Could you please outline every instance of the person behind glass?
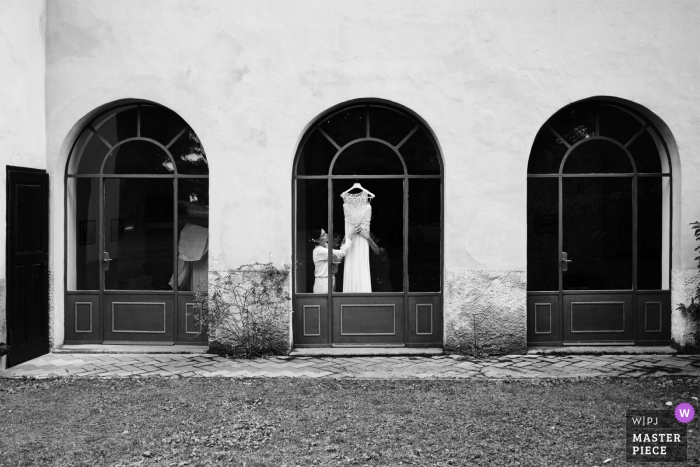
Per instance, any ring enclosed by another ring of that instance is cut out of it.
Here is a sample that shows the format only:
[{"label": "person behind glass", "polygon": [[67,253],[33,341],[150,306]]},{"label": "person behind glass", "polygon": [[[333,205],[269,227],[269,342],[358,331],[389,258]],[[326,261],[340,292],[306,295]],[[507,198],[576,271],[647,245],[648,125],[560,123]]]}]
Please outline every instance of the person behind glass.
[{"label": "person behind glass", "polygon": [[[311,233],[311,241],[317,244],[313,251],[313,260],[315,267],[315,280],[313,288],[313,293],[328,293],[328,234],[322,229],[314,229]],[[352,244],[353,236],[361,230],[359,227],[346,236],[345,242],[340,249],[333,249],[333,260],[339,260],[346,255]]]},{"label": "person behind glass", "polygon": [[[342,281],[342,273],[341,269],[342,263],[342,258],[334,258],[332,264],[332,272],[333,276],[332,281],[333,286],[332,291],[335,292],[336,290],[336,276],[340,270],[341,279]],[[344,241],[344,237],[341,233],[336,233],[333,238],[333,249],[339,249]]]},{"label": "person behind glass", "polygon": [[388,254],[385,248],[379,246],[379,238],[372,232],[361,231],[357,233],[367,240],[370,247],[373,253],[370,258],[370,267],[373,292],[393,292],[394,290],[390,278],[390,264]]}]

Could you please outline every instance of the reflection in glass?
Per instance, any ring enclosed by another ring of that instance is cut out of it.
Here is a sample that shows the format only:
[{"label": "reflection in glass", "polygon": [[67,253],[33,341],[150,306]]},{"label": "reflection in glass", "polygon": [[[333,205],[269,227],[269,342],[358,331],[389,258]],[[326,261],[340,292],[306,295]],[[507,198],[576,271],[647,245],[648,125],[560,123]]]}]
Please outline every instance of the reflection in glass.
[{"label": "reflection in glass", "polygon": [[558,277],[558,225],[558,178],[528,178],[527,209],[527,229],[528,233],[527,248],[527,291],[555,291],[559,290]]},{"label": "reflection in glass", "polygon": [[403,174],[404,170],[398,155],[388,146],[379,142],[369,141],[364,141],[352,145],[339,154],[335,162],[332,170],[334,175],[370,175]]},{"label": "reflection in glass", "polygon": [[440,174],[439,156],[431,138],[428,135],[425,129],[418,129],[400,148],[400,152],[405,162],[409,174],[422,175],[436,175]]},{"label": "reflection in glass", "polygon": [[408,264],[409,292],[440,292],[440,224],[441,214],[440,179],[410,179],[409,183],[408,242]]},{"label": "reflection in glass", "polygon": [[661,173],[661,160],[656,143],[650,133],[651,130],[647,129],[637,138],[630,144],[628,148],[636,164],[638,173]]},{"label": "reflection in glass", "polygon": [[123,179],[105,179],[104,224],[104,235],[105,249],[111,260],[105,264],[105,289],[114,290],[172,290],[168,284],[173,274],[173,224],[174,218],[173,200],[174,196],[173,187],[174,179],[163,179],[125,178]]},{"label": "reflection in glass", "polygon": [[[403,179],[354,179],[352,180],[333,180],[333,232],[336,245],[342,244],[343,238],[347,233],[345,228],[352,228],[350,224],[346,225],[342,199],[339,194],[346,192],[356,181],[376,196],[371,201],[372,214],[369,227],[373,240],[356,239],[351,247],[356,247],[355,242],[367,242],[370,277],[373,292],[403,292]],[[336,275],[336,291],[342,293],[346,263],[344,259],[339,265]],[[354,189],[351,193],[360,192]]]},{"label": "reflection in glass", "polygon": [[341,111],[323,122],[320,126],[336,143],[338,146],[342,147],[348,143],[356,139],[367,137],[366,106],[361,106]]},{"label": "reflection in glass", "polygon": [[298,159],[297,175],[328,175],[331,162],[337,151],[336,147],[318,130],[314,130],[304,144]]},{"label": "reflection in glass", "polygon": [[208,175],[208,164],[204,150],[199,139],[190,128],[186,132],[179,136],[177,140],[168,148],[172,156],[175,161],[178,173],[189,175]]},{"label": "reflection in glass", "polygon": [[627,290],[632,288],[632,177],[601,178],[592,177],[588,178],[563,178],[563,251],[568,253],[568,271],[563,273],[563,282],[564,290]]},{"label": "reflection in glass", "polygon": [[68,210],[67,228],[68,266],[68,290],[99,290],[100,266],[100,255],[98,235],[99,217],[99,178],[68,178],[67,183],[67,205],[73,208]]},{"label": "reflection in glass", "polygon": [[639,208],[637,238],[638,290],[657,290],[662,289],[662,229],[663,223],[662,202],[663,198],[662,191],[662,177],[647,178],[642,176],[637,180],[638,203]]},{"label": "reflection in glass", "polygon": [[569,174],[614,173],[633,173],[633,168],[628,156],[624,150],[616,144],[606,140],[595,139],[581,144],[572,151],[567,158],[563,168],[563,173]]},{"label": "reflection in glass", "polygon": [[[178,178],[178,273],[177,286],[179,291],[190,291],[206,293],[208,277],[208,223],[209,203],[208,196],[209,180],[205,178]],[[175,285],[173,276],[168,284],[172,287]]]},{"label": "reflection in glass", "polygon": [[162,107],[148,106],[141,106],[141,117],[140,121],[141,125],[140,137],[153,139],[164,145],[168,145],[177,134],[184,129],[187,125],[178,115],[171,111]]},{"label": "reflection in glass", "polygon": [[608,137],[613,139],[624,145],[642,128],[642,123],[629,113],[617,107],[608,105],[600,105],[599,124],[600,136]]},{"label": "reflection in glass", "polygon": [[581,140],[596,135],[596,116],[598,104],[594,103],[580,103],[563,109],[553,116],[548,122],[560,136],[564,138],[571,146]]},{"label": "reflection in glass", "polygon": [[370,121],[370,136],[379,139],[386,141],[394,146],[398,145],[402,141],[406,138],[410,132],[416,125],[414,121],[404,114],[388,108],[371,106],[369,109]]},{"label": "reflection in glass", "polygon": [[122,144],[116,147],[105,163],[104,170],[104,174],[170,174],[174,173],[174,167],[167,153],[157,145],[147,141],[137,140],[133,140]]},{"label": "reflection in glass", "polygon": [[96,119],[93,125],[100,134],[113,146],[120,141],[137,136],[138,111],[136,107],[123,107],[115,111],[110,112]]},{"label": "reflection in glass", "polygon": [[530,155],[528,167],[528,174],[554,174],[559,173],[561,162],[568,149],[569,148],[546,127],[542,127],[535,139]]},{"label": "reflection in glass", "polygon": [[78,169],[77,173],[82,174],[99,174],[102,163],[109,149],[105,143],[94,133],[89,130],[85,130],[82,135],[76,147],[80,149],[84,148],[80,156]]},{"label": "reflection in glass", "polygon": [[316,243],[312,240],[315,235],[311,233],[316,229],[323,229],[328,233],[328,180],[297,180],[297,188],[296,251],[295,265],[296,275],[296,293],[312,293],[315,280],[315,268],[312,255]]}]

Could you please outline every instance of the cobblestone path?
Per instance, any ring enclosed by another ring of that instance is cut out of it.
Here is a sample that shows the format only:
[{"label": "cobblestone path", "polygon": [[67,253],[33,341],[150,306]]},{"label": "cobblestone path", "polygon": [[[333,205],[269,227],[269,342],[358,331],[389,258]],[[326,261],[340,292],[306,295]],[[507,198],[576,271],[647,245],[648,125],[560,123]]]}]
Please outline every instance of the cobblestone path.
[{"label": "cobblestone path", "polygon": [[453,356],[413,357],[294,357],[270,358],[250,360],[237,360],[214,355],[198,354],[49,354],[0,372],[0,377],[11,378],[31,377],[42,378],[55,376],[104,377],[144,377],[155,376],[260,378],[266,377],[315,378],[421,379],[425,378],[442,379],[561,378],[613,376],[634,377],[648,377],[672,375],[700,376],[700,355],[584,355],[562,356],[540,355],[513,355],[476,360]]}]

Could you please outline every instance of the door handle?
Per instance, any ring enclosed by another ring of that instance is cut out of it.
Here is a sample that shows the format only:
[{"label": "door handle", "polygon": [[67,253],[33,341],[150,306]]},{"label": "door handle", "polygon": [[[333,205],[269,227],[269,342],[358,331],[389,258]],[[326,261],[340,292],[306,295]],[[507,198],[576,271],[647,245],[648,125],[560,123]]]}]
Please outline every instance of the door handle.
[{"label": "door handle", "polygon": [[108,271],[109,269],[109,262],[113,260],[113,259],[109,257],[109,252],[105,252],[107,251],[103,252],[103,269],[104,271]]},{"label": "door handle", "polygon": [[566,252],[562,252],[562,258],[561,263],[562,267],[562,271],[567,271],[568,269],[568,263],[574,262],[572,260],[568,260],[568,255]]}]

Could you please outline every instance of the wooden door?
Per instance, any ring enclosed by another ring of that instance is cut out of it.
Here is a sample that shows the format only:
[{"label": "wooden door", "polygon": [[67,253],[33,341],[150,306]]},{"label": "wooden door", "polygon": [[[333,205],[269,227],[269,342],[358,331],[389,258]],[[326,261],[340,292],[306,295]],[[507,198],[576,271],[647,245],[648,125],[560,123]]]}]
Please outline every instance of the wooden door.
[{"label": "wooden door", "polygon": [[48,303],[48,203],[49,181],[48,175],[43,171],[8,167],[7,178],[7,271],[7,307],[8,339],[11,347],[7,362],[8,367],[19,364],[49,352]]}]

